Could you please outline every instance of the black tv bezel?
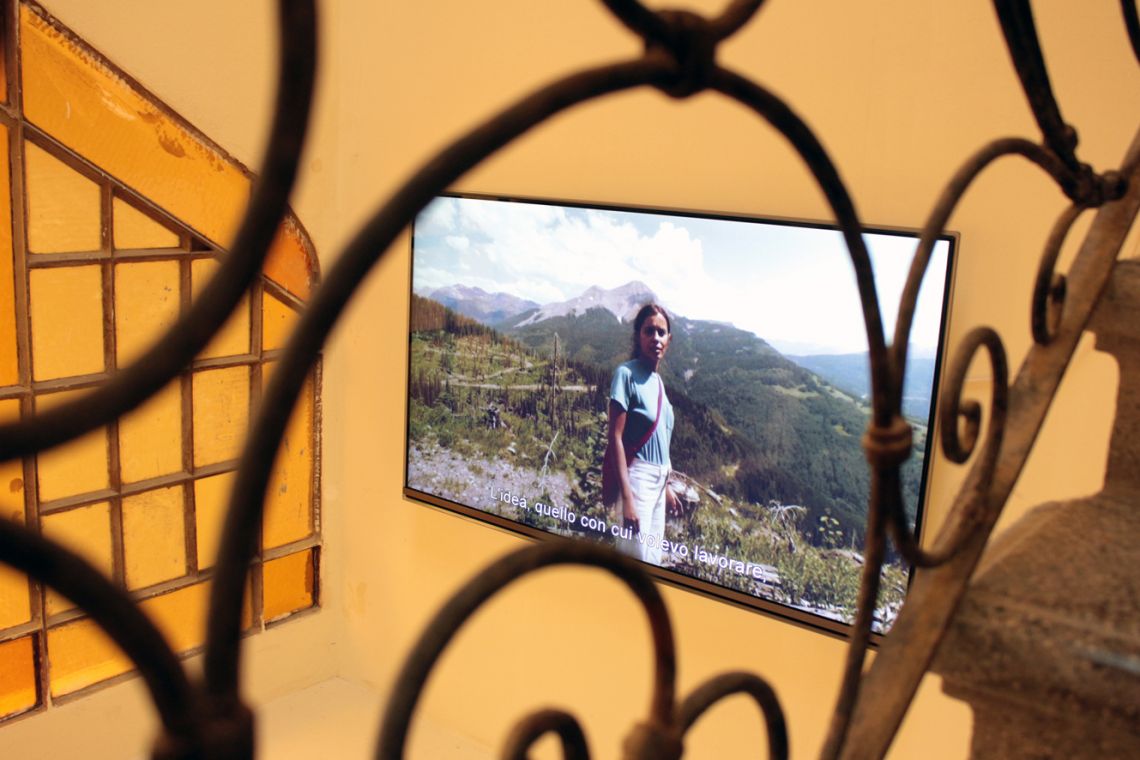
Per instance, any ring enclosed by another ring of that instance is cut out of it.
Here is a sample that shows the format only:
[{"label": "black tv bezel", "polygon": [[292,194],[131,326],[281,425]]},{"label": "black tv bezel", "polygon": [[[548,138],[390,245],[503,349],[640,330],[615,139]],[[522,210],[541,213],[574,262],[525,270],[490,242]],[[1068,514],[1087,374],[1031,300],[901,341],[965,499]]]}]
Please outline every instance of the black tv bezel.
[{"label": "black tv bezel", "polygon": [[[560,536],[412,487],[408,484],[410,425],[411,332],[410,323],[415,261],[415,224],[419,217],[418,213],[409,226],[408,309],[407,351],[405,362],[404,496],[410,500],[439,509],[445,513],[469,518],[480,524],[534,540],[566,540]],[[838,638],[850,638],[853,625],[760,597],[754,596],[645,562],[639,563],[657,581],[719,601],[782,620]],[[739,222],[760,223],[835,231],[841,231],[837,224],[827,222],[785,217],[594,201],[567,200],[533,196],[446,191],[433,198],[454,198],[608,211],[629,212]],[[920,542],[923,536],[924,518],[929,497],[929,477],[935,442],[934,435],[954,287],[960,235],[957,231],[942,231],[936,240],[948,242],[946,271],[931,394],[932,402],[927,423],[928,443],[921,469],[920,488],[921,502],[916,506],[915,535]],[[864,224],[863,233],[900,236],[919,241],[921,230],[917,228]],[[890,633],[871,631],[871,644],[876,645]],[[913,580],[913,566],[908,575]]]}]

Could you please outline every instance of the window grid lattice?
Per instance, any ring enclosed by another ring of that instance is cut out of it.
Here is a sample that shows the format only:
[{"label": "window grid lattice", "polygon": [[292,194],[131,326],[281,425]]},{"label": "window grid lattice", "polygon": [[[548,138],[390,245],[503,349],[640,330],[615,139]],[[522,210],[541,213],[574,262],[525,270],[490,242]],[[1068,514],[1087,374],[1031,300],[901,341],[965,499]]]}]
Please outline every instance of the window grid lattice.
[{"label": "window grid lattice", "polygon": [[[300,300],[273,281],[260,276],[231,319],[199,357],[171,385],[134,412],[78,440],[20,462],[0,464],[0,515],[21,520],[73,548],[104,570],[118,587],[129,590],[181,654],[200,650],[203,635],[185,620],[202,621],[218,530],[246,428]],[[22,117],[19,76],[6,76],[6,100],[0,107],[0,129],[6,141],[4,182],[11,220],[11,250],[9,306],[15,313],[11,358],[0,344],[0,419],[26,416],[94,388],[137,357],[180,314],[186,311],[224,253]],[[0,722],[126,677],[130,667],[80,611],[58,595],[0,565]],[[243,626],[254,631],[317,605],[320,547],[316,482],[319,377],[309,384],[287,434],[303,453],[298,461],[279,460],[259,553],[251,569]],[[3,2],[5,27],[19,28],[20,7]],[[5,72],[19,71],[17,51],[8,34]]]}]

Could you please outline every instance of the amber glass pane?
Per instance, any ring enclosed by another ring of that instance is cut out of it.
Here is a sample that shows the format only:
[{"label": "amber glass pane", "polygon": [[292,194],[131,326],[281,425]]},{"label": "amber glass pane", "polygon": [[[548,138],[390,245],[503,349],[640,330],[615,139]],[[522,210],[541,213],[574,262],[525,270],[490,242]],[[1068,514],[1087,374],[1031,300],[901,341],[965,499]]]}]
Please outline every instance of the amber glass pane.
[{"label": "amber glass pane", "polygon": [[193,413],[194,463],[196,467],[236,458],[245,435],[249,414],[249,368],[243,366],[197,372],[192,378],[193,392]]},{"label": "amber glass pane", "polygon": [[264,267],[264,272],[267,277],[297,297],[304,300],[308,298],[316,270],[313,251],[307,237],[295,217],[290,213],[283,220],[271,245]]},{"label": "amber glass pane", "polygon": [[31,618],[30,598],[27,578],[20,572],[5,564],[0,566],[0,630],[24,623],[29,622]]},{"label": "amber glass pane", "polygon": [[[107,576],[112,575],[113,559],[109,505],[106,501],[62,512],[46,515],[41,518],[41,530],[45,536],[61,544],[87,559]],[[45,596],[47,614],[51,615],[75,607],[70,601],[53,591],[48,590]]]},{"label": "amber glass pane", "polygon": [[[206,358],[225,356],[243,355],[250,353],[250,310],[248,297],[244,297],[221,329],[202,352],[201,357]],[[195,259],[191,265],[192,297],[196,298],[200,292],[207,284],[219,265],[217,261],[212,259]]]},{"label": "amber glass pane", "polygon": [[34,144],[25,141],[27,214],[28,218],[28,249],[34,253],[97,251],[101,249],[101,218],[100,209],[101,193],[98,185]]},{"label": "amber glass pane", "polygon": [[29,622],[31,618],[31,612],[28,582],[23,574],[3,563],[0,567],[0,629],[7,628]]},{"label": "amber glass pane", "polygon": [[313,552],[309,550],[268,561],[263,565],[263,618],[267,623],[300,610],[313,606],[315,582]]},{"label": "amber glass pane", "polygon": [[37,673],[34,643],[31,636],[0,643],[0,719],[34,708],[37,704],[36,673]]},{"label": "amber glass pane", "polygon": [[[0,562],[0,630],[29,621],[31,616],[29,591],[26,576]],[[24,487],[22,462],[18,459],[0,463],[0,518],[24,523]],[[0,400],[0,423],[14,421],[19,416],[19,401],[15,399]]]},{"label": "amber glass pane", "polygon": [[182,398],[181,383],[176,380],[153,396],[138,409],[121,418],[119,425],[120,464],[121,478],[124,483],[133,483],[150,478],[182,471]]},{"label": "amber glass pane", "polygon": [[194,481],[195,499],[197,554],[198,569],[203,570],[211,567],[214,563],[218,548],[229,494],[233,484],[235,473],[228,472]]},{"label": "amber glass pane", "polygon": [[144,612],[152,619],[163,634],[174,651],[181,652],[200,646],[204,643],[205,623],[209,594],[209,585],[203,582],[146,600],[140,604]]},{"label": "amber glass pane", "polygon": [[29,120],[52,136],[215,242],[228,244],[249,199],[250,180],[235,162],[205,141],[145,93],[135,91],[128,80],[109,67],[77,39],[61,33],[33,9],[22,6],[20,31],[24,112]]},{"label": "amber glass pane", "polygon": [[128,671],[132,667],[129,660],[106,634],[92,621],[85,619],[49,630],[47,636],[47,651],[50,669],[51,692],[53,696],[62,696]]},{"label": "amber glass pane", "polygon": [[[109,488],[107,435],[105,429],[98,429],[66,444],[49,450],[37,456],[39,495],[41,502]],[[75,391],[38,396],[35,401],[37,410],[48,409],[79,396],[84,391]]]},{"label": "amber glass pane", "polygon": [[127,366],[177,320],[180,306],[179,265],[178,261],[154,261],[119,264],[115,266],[115,308],[114,312],[117,362],[119,367]]},{"label": "amber glass pane", "polygon": [[266,500],[266,513],[263,530],[263,543],[266,548],[273,548],[308,536],[312,533],[313,479],[313,425],[314,417],[312,380],[306,385],[290,418],[283,441],[277,454]]},{"label": "amber glass pane", "polygon": [[125,575],[128,588],[137,589],[182,576],[186,570],[183,486],[175,486],[125,497],[122,504],[123,535]]},{"label": "amber glass pane", "polygon": [[113,245],[117,250],[132,249],[158,249],[179,247],[180,241],[178,234],[168,229],[145,214],[119,198],[114,198],[112,207]]},{"label": "amber glass pane", "polygon": [[96,265],[32,270],[29,274],[33,372],[36,381],[101,372],[104,368],[102,269]]},{"label": "amber glass pane", "polygon": [[[16,336],[14,285],[14,264],[11,231],[11,203],[9,179],[8,131],[6,125],[0,124],[0,385],[13,385],[19,381]],[[0,67],[2,64],[2,42],[0,42]]]},{"label": "amber glass pane", "polygon": [[267,291],[263,296],[262,341],[262,350],[271,350],[283,347],[299,315],[294,309]]},{"label": "amber glass pane", "polygon": [[[0,463],[0,516],[22,521],[24,512],[24,493],[23,468],[21,460],[9,460]],[[20,415],[20,407],[18,398],[0,400],[0,423],[7,423],[17,421]]]}]

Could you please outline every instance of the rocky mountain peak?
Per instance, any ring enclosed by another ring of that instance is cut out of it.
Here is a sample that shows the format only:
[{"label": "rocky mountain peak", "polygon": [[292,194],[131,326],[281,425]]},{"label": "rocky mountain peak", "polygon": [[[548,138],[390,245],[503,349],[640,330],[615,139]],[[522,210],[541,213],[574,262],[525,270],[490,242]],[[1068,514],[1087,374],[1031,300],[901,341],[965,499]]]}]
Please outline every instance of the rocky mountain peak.
[{"label": "rocky mountain peak", "polygon": [[593,308],[602,308],[609,312],[620,322],[631,321],[643,304],[657,301],[657,297],[649,287],[643,283],[635,280],[613,289],[607,290],[597,286],[592,286],[576,297],[563,302],[543,305],[533,314],[518,325],[519,327],[540,322],[555,317],[578,316]]}]

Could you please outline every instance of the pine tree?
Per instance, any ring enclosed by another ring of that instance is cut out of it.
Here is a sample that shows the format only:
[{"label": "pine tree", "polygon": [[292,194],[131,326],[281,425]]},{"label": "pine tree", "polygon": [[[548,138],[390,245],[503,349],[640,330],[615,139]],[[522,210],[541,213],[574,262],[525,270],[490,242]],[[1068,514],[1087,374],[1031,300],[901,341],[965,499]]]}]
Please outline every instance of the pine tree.
[{"label": "pine tree", "polygon": [[608,519],[607,511],[602,502],[602,463],[607,443],[606,437],[607,421],[605,414],[596,414],[590,431],[586,435],[586,449],[588,453],[588,464],[581,468],[578,480],[573,487],[574,501],[581,506],[580,511],[584,515]]}]

